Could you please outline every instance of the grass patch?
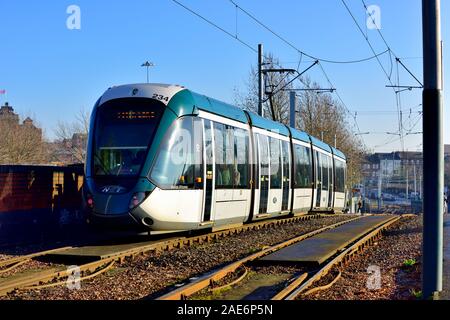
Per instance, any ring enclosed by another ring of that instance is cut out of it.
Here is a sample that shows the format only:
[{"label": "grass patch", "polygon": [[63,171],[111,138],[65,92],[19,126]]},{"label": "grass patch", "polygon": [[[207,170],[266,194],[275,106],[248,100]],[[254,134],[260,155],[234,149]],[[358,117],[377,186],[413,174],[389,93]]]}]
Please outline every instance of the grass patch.
[{"label": "grass patch", "polygon": [[261,251],[261,248],[250,248],[248,252],[249,254],[253,254],[258,252]]},{"label": "grass patch", "polygon": [[413,297],[417,299],[422,299],[423,295],[422,291],[420,290],[411,289],[410,292]]},{"label": "grass patch", "polygon": [[408,259],[403,262],[403,266],[404,268],[408,268],[408,269],[412,267],[416,264],[416,260],[414,259]]}]

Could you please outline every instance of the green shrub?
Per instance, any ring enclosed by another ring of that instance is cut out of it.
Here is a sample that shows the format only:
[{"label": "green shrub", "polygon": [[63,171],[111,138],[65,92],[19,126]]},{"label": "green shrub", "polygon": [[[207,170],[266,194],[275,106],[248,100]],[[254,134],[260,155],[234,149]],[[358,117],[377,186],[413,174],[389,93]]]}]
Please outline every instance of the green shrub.
[{"label": "green shrub", "polygon": [[408,259],[404,261],[403,264],[404,267],[409,268],[415,265],[416,264],[416,260],[414,259]]},{"label": "green shrub", "polygon": [[410,292],[413,297],[417,299],[421,299],[423,295],[421,290],[416,291],[415,289],[411,289]]}]

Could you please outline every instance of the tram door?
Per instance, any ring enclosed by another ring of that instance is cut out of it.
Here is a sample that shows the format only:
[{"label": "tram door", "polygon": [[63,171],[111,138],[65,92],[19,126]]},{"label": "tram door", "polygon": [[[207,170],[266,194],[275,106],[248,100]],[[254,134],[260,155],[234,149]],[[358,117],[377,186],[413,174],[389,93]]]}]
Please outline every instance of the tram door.
[{"label": "tram door", "polygon": [[329,176],[329,189],[328,204],[328,208],[332,208],[333,204],[332,198],[333,199],[334,197],[334,178],[333,171],[334,173],[333,166],[333,162],[332,158],[328,156],[328,160]]},{"label": "tram door", "polygon": [[330,182],[330,175],[329,158],[328,156],[324,154],[320,154],[321,158],[322,176],[321,187],[322,185],[321,196],[321,200],[320,207],[323,208],[328,207],[329,192]]},{"label": "tram door", "polygon": [[289,206],[290,184],[290,170],[291,166],[290,161],[291,157],[290,156],[290,146],[288,142],[284,141],[282,141],[282,150],[281,148],[282,154],[282,168],[283,172],[282,177],[283,175],[282,182],[282,191],[283,189],[282,198],[282,206],[281,210],[283,211],[287,211],[290,209]]},{"label": "tram door", "polygon": [[249,146],[248,131],[230,125],[213,122],[214,167],[214,185],[213,218],[215,227],[225,225],[238,224],[243,223],[248,216],[248,208],[249,204],[250,190],[248,186],[249,180],[248,160],[249,156]]},{"label": "tram door", "polygon": [[204,206],[202,222],[207,222],[212,220],[211,214],[212,210],[213,197],[214,177],[214,167],[213,146],[213,142],[211,121],[207,120],[203,120],[204,124],[203,132],[204,140],[204,151],[205,149],[204,157],[204,161],[205,165],[204,172],[205,181],[204,188]]},{"label": "tram door", "polygon": [[283,196],[283,192],[282,188],[283,180],[282,153],[281,155],[281,140],[272,137],[268,137],[269,141],[269,147],[270,163],[269,170],[270,174],[269,183],[268,204],[267,211],[269,213],[273,213],[280,212],[282,207]]},{"label": "tram door", "polygon": [[314,151],[315,159],[314,165],[315,169],[315,180],[316,182],[315,187],[316,185],[315,194],[316,198],[315,205],[316,208],[319,208],[321,203],[321,199],[322,181],[322,174],[321,157],[319,152],[318,151]]},{"label": "tram door", "polygon": [[258,134],[259,154],[260,164],[260,168],[259,172],[260,172],[259,180],[260,191],[259,210],[259,214],[267,213],[268,202],[269,180],[269,154],[268,137]]}]

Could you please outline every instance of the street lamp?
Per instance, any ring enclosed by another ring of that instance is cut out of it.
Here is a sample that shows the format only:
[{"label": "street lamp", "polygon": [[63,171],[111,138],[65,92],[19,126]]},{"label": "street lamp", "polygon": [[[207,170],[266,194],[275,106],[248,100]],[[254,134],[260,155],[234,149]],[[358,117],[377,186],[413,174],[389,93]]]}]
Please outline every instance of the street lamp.
[{"label": "street lamp", "polygon": [[142,67],[146,67],[147,77],[147,83],[149,83],[149,67],[154,67],[155,65],[151,62],[147,61],[140,66]]}]

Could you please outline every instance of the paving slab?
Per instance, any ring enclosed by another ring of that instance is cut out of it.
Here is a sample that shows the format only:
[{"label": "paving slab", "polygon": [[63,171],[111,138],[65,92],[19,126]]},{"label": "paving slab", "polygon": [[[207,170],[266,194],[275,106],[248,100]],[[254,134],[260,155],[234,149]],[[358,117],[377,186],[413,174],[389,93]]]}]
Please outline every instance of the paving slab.
[{"label": "paving slab", "polygon": [[375,228],[393,217],[389,215],[374,215],[372,216],[364,216],[357,220],[349,222],[336,228],[326,231],[307,239],[266,256],[260,259],[261,261],[274,263],[275,262],[307,263],[320,265],[338,252],[343,247],[353,242],[371,230]]},{"label": "paving slab", "polygon": [[[64,249],[45,256],[44,258],[52,261],[69,262],[73,261],[76,262],[86,262],[109,258],[112,257],[136,250],[155,246],[161,244],[161,241],[155,240],[150,241],[134,242],[130,243],[116,244],[92,245]],[[175,239],[180,239],[178,238],[167,238],[164,242],[168,242]]]}]

